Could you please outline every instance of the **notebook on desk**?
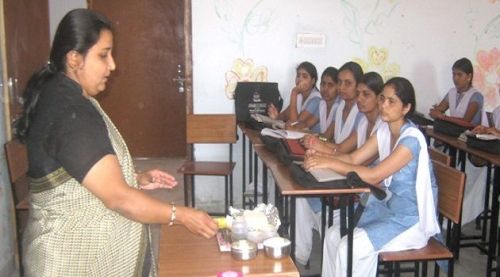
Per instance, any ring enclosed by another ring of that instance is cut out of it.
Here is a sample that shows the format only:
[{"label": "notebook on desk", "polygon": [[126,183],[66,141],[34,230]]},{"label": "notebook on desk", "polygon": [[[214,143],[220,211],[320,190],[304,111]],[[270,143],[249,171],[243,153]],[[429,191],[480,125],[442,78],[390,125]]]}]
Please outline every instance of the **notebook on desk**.
[{"label": "notebook on desk", "polygon": [[298,139],[284,139],[286,147],[291,154],[299,156],[304,156],[306,151],[305,147],[300,143]]},{"label": "notebook on desk", "polygon": [[309,170],[309,173],[314,176],[317,181],[320,182],[325,182],[338,180],[342,180],[346,179],[346,176],[342,175],[335,171],[331,169],[327,168],[315,168],[317,169],[313,169]]}]

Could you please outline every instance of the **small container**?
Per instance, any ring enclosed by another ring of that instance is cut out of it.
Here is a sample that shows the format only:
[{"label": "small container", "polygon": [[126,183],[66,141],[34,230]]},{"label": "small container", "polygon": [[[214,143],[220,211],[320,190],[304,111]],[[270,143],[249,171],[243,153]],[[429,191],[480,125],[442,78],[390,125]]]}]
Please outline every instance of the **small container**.
[{"label": "small container", "polygon": [[275,237],[268,239],[263,242],[265,255],[270,258],[276,259],[280,259],[289,256],[291,251],[291,244],[290,240],[280,237]]},{"label": "small container", "polygon": [[239,218],[232,223],[231,228],[231,235],[232,241],[244,240],[247,238],[247,234],[248,230],[247,229],[247,225],[244,219],[240,218]]},{"label": "small container", "polygon": [[246,240],[240,240],[233,242],[231,245],[231,253],[233,257],[234,258],[238,260],[250,260],[256,257],[257,255],[257,244],[253,242]]}]

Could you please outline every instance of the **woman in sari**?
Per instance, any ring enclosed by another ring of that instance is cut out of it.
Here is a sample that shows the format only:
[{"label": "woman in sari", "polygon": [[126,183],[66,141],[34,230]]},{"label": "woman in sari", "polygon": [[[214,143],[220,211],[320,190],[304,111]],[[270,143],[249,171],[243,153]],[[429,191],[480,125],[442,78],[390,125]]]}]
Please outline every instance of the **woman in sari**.
[{"label": "woman in sari", "polygon": [[[377,256],[380,251],[394,251],[423,248],[429,238],[440,232],[436,215],[437,187],[428,155],[426,141],[420,130],[407,119],[415,109],[415,96],[413,87],[409,81],[400,77],[395,77],[386,82],[382,93],[379,97],[379,106],[380,116],[383,121],[375,135],[371,136],[362,147],[349,154],[327,157],[310,152],[303,165],[308,170],[315,168],[330,168],[344,175],[354,170],[365,182],[384,187],[388,193],[386,199],[378,200],[371,196],[353,234],[353,276],[375,276],[377,269]],[[334,224],[327,232],[324,243],[322,276],[345,276],[347,267],[347,238],[340,235],[339,224]],[[362,164],[378,155],[380,162],[372,167],[367,167]]]},{"label": "woman in sari", "polygon": [[18,137],[27,144],[29,164],[30,190],[30,214],[23,238],[23,260],[25,276],[156,276],[155,262],[150,243],[150,232],[147,224],[183,224],[191,231],[210,239],[216,232],[217,225],[205,212],[164,203],[149,196],[139,189],[170,188],[178,184],[172,176],[160,170],[152,170],[136,175],[131,156],[120,134],[94,97],[106,88],[107,79],[116,67],[112,56],[113,35],[110,21],[97,12],[85,9],[78,9],[69,12],[61,21],[55,35],[48,64],[30,78],[24,94],[25,99],[23,115],[17,125]]}]

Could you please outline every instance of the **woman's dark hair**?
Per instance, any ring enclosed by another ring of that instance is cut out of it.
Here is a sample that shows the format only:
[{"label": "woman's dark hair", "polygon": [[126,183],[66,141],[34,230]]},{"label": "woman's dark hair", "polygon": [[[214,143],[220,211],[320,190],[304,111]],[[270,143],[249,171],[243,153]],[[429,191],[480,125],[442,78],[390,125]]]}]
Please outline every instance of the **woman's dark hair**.
[{"label": "woman's dark hair", "polygon": [[464,57],[454,62],[452,69],[453,70],[459,70],[467,74],[471,74],[471,79],[469,83],[469,85],[472,85],[473,76],[474,70],[473,71],[473,66],[470,60]]},{"label": "woman's dark hair", "polygon": [[363,83],[375,93],[375,95],[379,95],[382,91],[384,86],[383,79],[379,73],[375,72],[369,72],[364,74],[360,82],[358,83]]},{"label": "woman's dark hair", "polygon": [[356,83],[356,86],[362,79],[363,75],[363,71],[361,67],[358,63],[350,61],[350,62],[345,63],[341,68],[340,66],[339,73],[346,70],[351,72],[353,75],[355,79]]},{"label": "woman's dark hair", "polygon": [[321,78],[328,76],[336,83],[338,82],[338,69],[334,67],[327,67],[323,72],[321,76]]},{"label": "woman's dark hair", "polygon": [[412,116],[416,108],[416,104],[415,95],[414,89],[410,81],[402,77],[393,77],[385,83],[384,87],[389,86],[393,87],[398,97],[402,102],[404,107],[411,103],[410,111],[405,115],[405,118]]},{"label": "woman's dark hair", "polygon": [[40,70],[32,75],[28,82],[25,90],[23,94],[24,102],[24,107],[22,116],[16,123],[16,134],[23,142],[28,134],[31,121],[36,110],[38,100],[45,84],[57,74],[66,72],[66,57],[67,53],[73,50],[85,56],[90,48],[98,42],[102,30],[112,30],[111,23],[106,17],[94,11],[86,9],[76,9],[67,13],[60,22],[54,37],[50,54],[50,58],[46,65]]},{"label": "woman's dark hair", "polygon": [[314,86],[316,86],[316,82],[318,81],[318,75],[316,67],[311,63],[307,61],[303,61],[296,69],[297,72],[299,69],[303,69],[315,80],[314,82]]}]

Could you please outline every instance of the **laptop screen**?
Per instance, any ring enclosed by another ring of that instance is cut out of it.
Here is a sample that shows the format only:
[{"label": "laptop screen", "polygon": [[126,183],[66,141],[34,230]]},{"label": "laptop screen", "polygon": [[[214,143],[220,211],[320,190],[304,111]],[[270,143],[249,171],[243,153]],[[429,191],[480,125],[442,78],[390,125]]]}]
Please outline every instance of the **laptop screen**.
[{"label": "laptop screen", "polygon": [[250,114],[254,113],[263,114],[267,114],[267,106],[272,103],[279,110],[281,110],[283,104],[283,100],[280,95],[277,83],[269,82],[238,82],[235,91],[235,109],[237,120],[241,122],[246,122],[250,121]]}]

